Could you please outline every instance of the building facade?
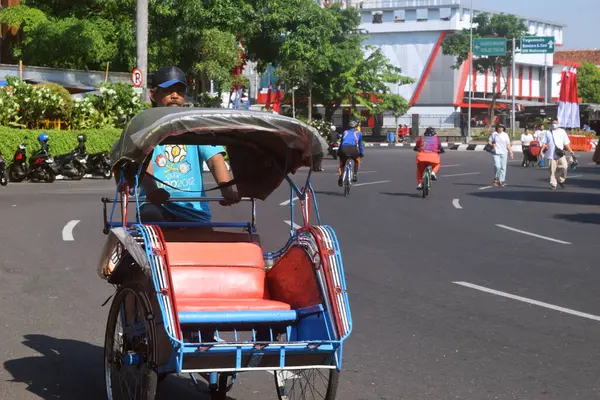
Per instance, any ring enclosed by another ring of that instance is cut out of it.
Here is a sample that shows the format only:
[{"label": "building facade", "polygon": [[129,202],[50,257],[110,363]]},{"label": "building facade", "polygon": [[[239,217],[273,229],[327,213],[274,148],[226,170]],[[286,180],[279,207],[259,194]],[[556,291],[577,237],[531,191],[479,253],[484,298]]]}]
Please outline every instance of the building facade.
[{"label": "building facade", "polygon": [[[441,44],[447,35],[470,27],[472,9],[458,0],[349,0],[347,5],[358,9],[362,21],[361,28],[368,31],[369,38],[366,43],[380,48],[393,64],[401,68],[403,74],[416,80],[414,84],[389,88],[394,92],[410,100],[410,108],[402,123],[410,123],[412,114],[419,114],[422,126],[433,123],[441,127],[460,127],[461,116],[467,113],[469,89],[469,63],[465,63],[458,69],[453,69],[455,57],[442,54]],[[504,90],[498,102],[498,109],[509,107],[514,92],[518,105],[558,101],[561,66],[555,67],[552,55],[536,55],[516,54],[516,83],[512,84],[511,68],[499,68],[495,74],[474,72],[471,78],[473,94],[472,101],[474,116],[478,115],[478,110],[487,110],[494,91]],[[557,47],[563,44],[563,24],[531,18],[522,17],[531,35],[544,36],[554,36]],[[494,11],[475,9],[473,15],[484,12],[495,15]],[[387,118],[383,125],[390,125]]]}]

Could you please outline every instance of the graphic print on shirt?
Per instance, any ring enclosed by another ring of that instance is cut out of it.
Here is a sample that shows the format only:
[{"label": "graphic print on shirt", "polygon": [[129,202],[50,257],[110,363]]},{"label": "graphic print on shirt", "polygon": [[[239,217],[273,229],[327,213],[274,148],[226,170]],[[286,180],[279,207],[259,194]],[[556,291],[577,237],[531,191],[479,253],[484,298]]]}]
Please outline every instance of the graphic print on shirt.
[{"label": "graphic print on shirt", "polygon": [[[192,164],[186,159],[187,155],[187,145],[165,145],[164,152],[157,155],[154,161],[157,167],[161,169],[167,183],[176,188],[183,191],[190,190],[195,183],[195,179],[192,169]],[[173,191],[173,189],[157,181],[158,188],[163,188],[168,191]]]}]

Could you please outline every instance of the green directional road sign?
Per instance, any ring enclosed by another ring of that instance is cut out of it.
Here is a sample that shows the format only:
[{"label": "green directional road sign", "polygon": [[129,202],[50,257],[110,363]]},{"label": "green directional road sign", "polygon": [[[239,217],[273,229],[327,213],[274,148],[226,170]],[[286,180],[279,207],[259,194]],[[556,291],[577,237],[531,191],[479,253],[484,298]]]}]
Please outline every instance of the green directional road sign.
[{"label": "green directional road sign", "polygon": [[477,56],[506,56],[506,38],[478,38],[473,41],[474,55]]},{"label": "green directional road sign", "polygon": [[521,39],[521,54],[553,54],[555,50],[555,41],[553,36],[522,36]]}]

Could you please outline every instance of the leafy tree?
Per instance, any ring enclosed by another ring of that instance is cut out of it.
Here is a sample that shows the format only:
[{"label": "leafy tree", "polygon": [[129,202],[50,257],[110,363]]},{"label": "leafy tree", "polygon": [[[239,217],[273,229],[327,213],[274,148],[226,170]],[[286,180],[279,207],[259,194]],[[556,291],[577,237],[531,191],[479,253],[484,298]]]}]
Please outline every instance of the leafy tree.
[{"label": "leafy tree", "polygon": [[[372,46],[363,47],[362,43],[367,37],[355,33],[360,24],[359,14],[354,8],[342,9],[336,6],[326,9],[319,9],[315,11],[327,17],[327,23],[319,34],[328,40],[309,42],[312,47],[308,56],[309,62],[300,62],[306,56],[296,54],[305,50],[289,47],[290,53],[284,55],[290,59],[287,61],[283,56],[279,74],[284,82],[289,86],[295,85],[299,87],[298,96],[312,96],[316,102],[325,106],[325,120],[331,121],[334,114],[343,103],[351,103],[354,114],[358,115],[357,106],[361,105],[374,112],[376,102],[371,98],[371,94],[381,97],[388,92],[390,84],[407,84],[414,80],[400,75],[401,70],[391,64],[381,51]],[[309,71],[305,65],[311,66]]]},{"label": "leafy tree", "polygon": [[[507,14],[495,14],[491,16],[487,13],[483,13],[473,17],[473,38],[500,37],[505,37],[509,41],[527,34],[528,30],[523,20],[513,15]],[[512,65],[512,46],[507,45],[507,49],[506,56],[493,56],[473,58],[473,68],[480,73],[489,72],[493,78],[493,94],[489,108],[488,114],[490,123],[493,123],[495,116],[495,105],[499,96],[507,90],[507,85],[500,87],[499,91],[495,89],[502,83],[496,81],[496,74],[495,72],[498,67],[508,67]],[[456,62],[453,68],[458,69],[469,59],[470,43],[470,33],[469,29],[463,29],[462,31],[451,34],[446,37],[442,43],[442,50],[444,55],[449,55],[456,56]]]},{"label": "leafy tree", "polygon": [[600,103],[600,70],[594,63],[584,62],[578,72],[578,92],[584,103]]},{"label": "leafy tree", "polygon": [[[401,96],[396,94],[389,93],[385,93],[381,98],[380,102],[375,103],[374,110],[376,114],[382,114],[386,112],[391,112],[395,119],[395,130],[397,133],[399,126],[399,117],[407,112],[409,105],[407,100]],[[396,144],[398,141],[398,135],[396,135]]]}]

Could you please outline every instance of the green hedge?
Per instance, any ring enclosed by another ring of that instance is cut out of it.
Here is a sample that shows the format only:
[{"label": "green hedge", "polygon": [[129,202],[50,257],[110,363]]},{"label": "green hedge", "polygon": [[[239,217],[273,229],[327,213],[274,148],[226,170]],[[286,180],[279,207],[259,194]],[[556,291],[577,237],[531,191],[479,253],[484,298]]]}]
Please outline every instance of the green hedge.
[{"label": "green hedge", "polygon": [[4,156],[8,163],[12,163],[12,158],[17,147],[23,140],[27,147],[27,152],[28,156],[39,150],[40,147],[37,138],[41,133],[46,133],[49,135],[50,153],[55,156],[73,151],[77,146],[77,135],[83,132],[87,137],[86,148],[89,153],[93,153],[112,149],[112,145],[119,139],[122,129],[110,128],[80,131],[52,130],[38,130],[16,129],[5,127],[0,127],[0,151]]}]

